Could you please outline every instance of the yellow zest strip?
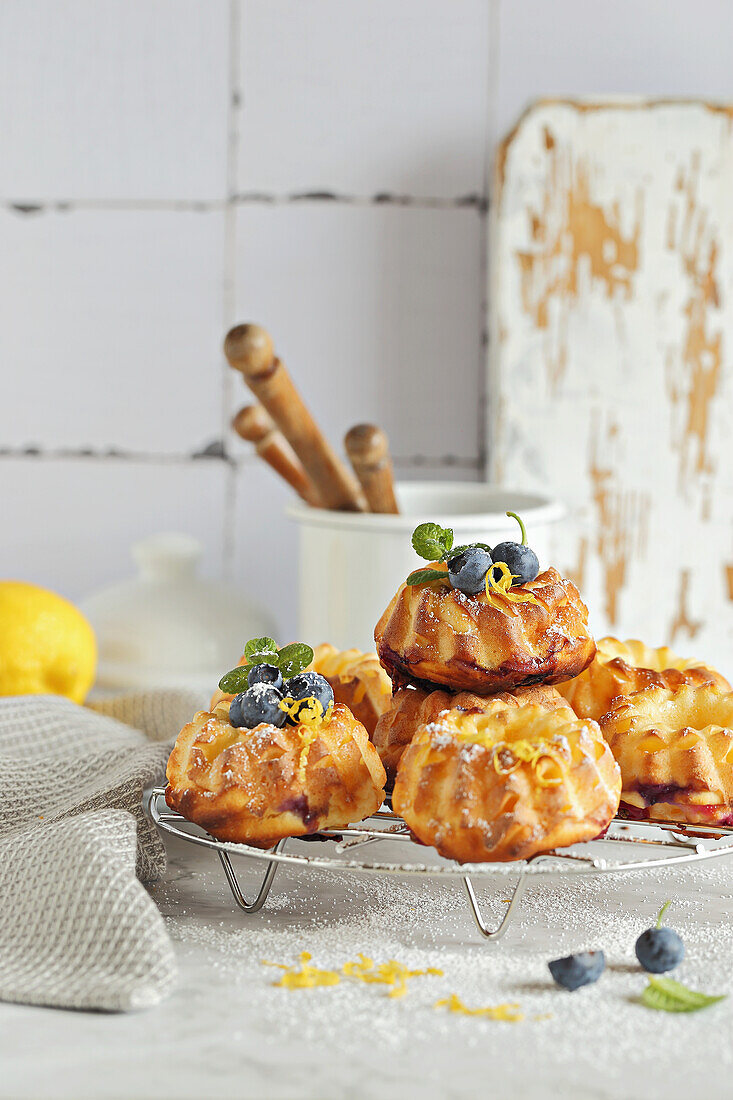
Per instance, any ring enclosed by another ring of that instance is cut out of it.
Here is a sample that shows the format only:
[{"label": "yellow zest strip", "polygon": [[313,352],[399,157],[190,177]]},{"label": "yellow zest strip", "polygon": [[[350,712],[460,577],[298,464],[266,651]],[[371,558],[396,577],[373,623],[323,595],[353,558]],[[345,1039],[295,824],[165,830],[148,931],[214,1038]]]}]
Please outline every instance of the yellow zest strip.
[{"label": "yellow zest strip", "polygon": [[374,960],[360,953],[357,962],[351,961],[344,964],[342,973],[346,976],[370,984],[384,984],[391,987],[388,996],[392,998],[402,997],[407,991],[407,979],[419,976],[442,976],[442,970],[431,968],[424,970],[410,970],[400,963],[392,959],[375,967]]},{"label": "yellow zest strip", "polygon": [[490,734],[481,729],[465,730],[457,726],[455,732],[460,740],[481,745],[492,752],[492,763],[497,774],[501,776],[509,775],[524,762],[534,769],[538,786],[545,787],[560,785],[564,779],[562,775],[548,778],[537,769],[543,760],[550,760],[562,773],[566,762],[561,752],[546,742],[533,742],[528,739],[520,739],[510,742],[493,740]]},{"label": "yellow zest strip", "polygon": [[321,970],[309,965],[312,955],[308,952],[302,952],[299,956],[299,965],[290,966],[262,960],[262,965],[278,967],[284,971],[283,977],[272,985],[290,989],[337,985],[343,977],[369,984],[381,984],[391,987],[388,996],[392,998],[401,998],[407,991],[407,979],[419,976],[442,976],[443,971],[435,968],[423,970],[410,970],[402,964],[393,959],[375,966],[374,960],[360,953],[357,961],[347,961],[340,972],[333,970]]},{"label": "yellow zest strip", "polygon": [[[520,763],[528,763],[535,771],[538,785],[544,787],[554,786],[562,784],[562,776],[547,778],[538,772],[538,766],[543,759],[549,759],[562,771],[564,762],[560,756],[545,744],[533,745],[529,740],[518,740],[508,744],[502,741],[494,747],[492,762],[497,773],[502,776],[507,775],[516,770]],[[506,758],[507,753],[513,758],[510,762]]]},{"label": "yellow zest strip", "polygon": [[330,703],[325,715],[321,702],[314,696],[309,696],[296,700],[289,696],[285,696],[279,704],[279,708],[285,712],[294,723],[306,725],[320,725],[323,721],[328,722],[332,715],[332,707]]},{"label": "yellow zest strip", "polygon": [[[541,606],[532,592],[512,590],[512,581],[518,576],[511,573],[505,562],[497,562],[487,570],[485,582],[485,590],[488,603],[494,603],[498,595],[513,604],[529,602]],[[498,582],[494,578],[494,569],[499,569],[501,576]]]},{"label": "yellow zest strip", "polygon": [[303,731],[301,735],[302,745],[299,756],[298,771],[298,778],[301,783],[304,783],[306,778],[306,769],[310,748],[312,744],[318,736],[318,729],[310,728]]},{"label": "yellow zest strip", "polygon": [[304,782],[306,777],[306,769],[310,747],[317,737],[322,723],[330,721],[334,709],[330,703],[324,715],[323,707],[319,700],[312,695],[296,701],[288,695],[279,704],[280,708],[302,729],[298,729],[302,744],[299,758],[298,771],[299,782]]},{"label": "yellow zest strip", "polygon": [[321,970],[308,964],[313,956],[308,952],[304,951],[299,956],[299,967],[274,963],[266,960],[262,960],[262,965],[279,968],[284,971],[280,980],[271,984],[275,986],[291,989],[302,988],[310,988],[318,986],[332,986],[338,984],[341,979],[339,973],[335,971]]},{"label": "yellow zest strip", "polygon": [[519,1005],[515,1003],[504,1003],[493,1007],[469,1008],[464,1004],[456,994],[451,994],[449,998],[435,1002],[434,1008],[447,1007],[450,1012],[471,1016],[481,1016],[496,1020],[510,1022],[519,1022],[524,1020],[524,1014],[519,1011]]}]

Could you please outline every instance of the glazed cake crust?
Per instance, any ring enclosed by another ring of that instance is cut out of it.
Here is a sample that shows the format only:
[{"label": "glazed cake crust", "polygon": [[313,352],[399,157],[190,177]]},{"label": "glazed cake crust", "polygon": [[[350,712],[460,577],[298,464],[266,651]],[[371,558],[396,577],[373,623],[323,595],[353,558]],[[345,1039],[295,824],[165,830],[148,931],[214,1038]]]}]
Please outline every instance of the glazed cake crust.
[{"label": "glazed cake crust", "polygon": [[550,711],[534,706],[501,709],[492,714],[452,711],[443,713],[436,721],[420,726],[401,760],[393,793],[393,805],[419,840],[436,848],[442,856],[464,862],[507,861],[525,859],[542,852],[594,838],[606,829],[617,809],[621,785],[620,771],[595,722],[575,719],[566,708]]},{"label": "glazed cake crust", "polygon": [[696,687],[710,682],[724,691],[730,690],[730,684],[721,674],[696,660],[680,658],[668,647],[652,648],[635,639],[620,641],[613,637],[605,637],[598,642],[596,658],[580,675],[560,685],[559,690],[578,716],[599,720],[609,710],[615,699],[654,687],[676,690],[685,686]]},{"label": "glazed cake crust", "polygon": [[468,596],[442,582],[421,586],[402,585],[377,624],[375,636],[380,661],[392,679],[395,689],[410,684],[430,687],[443,686],[454,692],[469,691],[485,695],[538,683],[555,684],[578,675],[593,659],[596,647],[587,627],[587,610],[575,586],[552,567],[513,591],[532,593],[538,602],[511,603],[501,597]]},{"label": "glazed cake crust", "polygon": [[699,687],[684,685],[676,689],[653,687],[628,697],[620,697],[601,721],[602,732],[620,766],[623,784],[621,799],[622,809],[632,817],[693,823],[733,824],[733,694],[705,684]]},{"label": "glazed cake crust", "polygon": [[444,710],[481,710],[488,714],[505,707],[515,708],[520,706],[537,705],[549,710],[564,707],[572,714],[567,704],[555,687],[543,685],[534,685],[517,689],[515,693],[503,692],[490,696],[480,696],[471,692],[460,692],[453,694],[440,690],[429,691],[422,688],[403,688],[394,695],[392,707],[380,717],[372,738],[389,778],[395,776],[402,755],[420,726],[435,721]]},{"label": "glazed cake crust", "polygon": [[280,839],[317,833],[322,828],[339,827],[368,817],[378,809],[384,797],[385,771],[364,728],[344,705],[335,704],[330,720],[315,727],[302,724],[280,728],[264,723],[252,729],[232,727],[228,719],[228,704],[225,700],[212,711],[201,711],[181,730],[167,764],[166,803],[218,839],[245,843],[262,848],[270,848]]}]

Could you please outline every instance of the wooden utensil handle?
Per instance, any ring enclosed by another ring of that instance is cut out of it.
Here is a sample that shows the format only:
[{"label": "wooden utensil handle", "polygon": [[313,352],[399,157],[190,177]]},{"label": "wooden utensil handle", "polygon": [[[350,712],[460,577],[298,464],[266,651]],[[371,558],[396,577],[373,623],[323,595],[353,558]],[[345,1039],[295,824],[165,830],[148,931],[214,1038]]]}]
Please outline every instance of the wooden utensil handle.
[{"label": "wooden utensil handle", "polygon": [[278,429],[265,409],[259,405],[251,405],[241,408],[232,420],[232,427],[240,437],[253,443],[257,454],[273,468],[299,495],[304,501],[315,507],[322,507],[322,501],[313,483],[285,438]]},{"label": "wooden utensil handle", "polygon": [[246,324],[237,326],[228,332],[224,345],[225,354],[231,366],[242,373],[249,387],[271,416],[293,449],[315,485],[326,507],[337,510],[366,511],[366,502],[358,485],[323,436],[293,383],[284,364],[275,356],[271,338],[259,325]]},{"label": "wooden utensil handle", "polygon": [[359,424],[350,429],[345,438],[345,447],[357,477],[363,489],[371,511],[377,513],[398,513],[399,509],[395,498],[392,463],[386,434],[378,427],[368,424]]}]

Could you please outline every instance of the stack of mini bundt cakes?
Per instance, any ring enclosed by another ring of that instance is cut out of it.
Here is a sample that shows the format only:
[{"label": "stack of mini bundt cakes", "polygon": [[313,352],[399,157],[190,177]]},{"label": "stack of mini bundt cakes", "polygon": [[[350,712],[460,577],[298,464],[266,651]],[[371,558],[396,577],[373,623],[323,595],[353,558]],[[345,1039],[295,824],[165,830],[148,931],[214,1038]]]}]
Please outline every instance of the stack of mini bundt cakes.
[{"label": "stack of mini bundt cakes", "polygon": [[595,645],[587,627],[587,610],[575,586],[550,567],[541,572],[537,557],[527,545],[523,522],[512,512],[519,523],[522,541],[453,547],[453,532],[432,523],[421,524],[413,534],[413,548],[431,564],[410,574],[382,616],[374,631],[379,657],[396,690],[391,708],[378,719],[372,739],[394,784],[393,804],[419,840],[462,862],[520,859],[603,833],[617,810],[621,783],[619,770],[595,720],[577,716],[553,685],[578,677],[594,659]]}]

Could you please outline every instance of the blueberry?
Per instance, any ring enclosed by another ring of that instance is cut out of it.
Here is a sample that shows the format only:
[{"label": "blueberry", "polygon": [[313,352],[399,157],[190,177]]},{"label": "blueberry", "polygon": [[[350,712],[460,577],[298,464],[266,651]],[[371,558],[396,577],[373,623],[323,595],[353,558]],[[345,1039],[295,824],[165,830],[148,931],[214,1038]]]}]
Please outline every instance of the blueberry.
[{"label": "blueberry", "polygon": [[[323,708],[324,715],[330,705],[334,704],[334,693],[328,681],[321,675],[312,671],[306,671],[290,678],[285,685],[284,694],[295,700],[306,700],[312,697],[318,700]],[[289,720],[295,724],[298,717]]]},{"label": "blueberry", "polygon": [[492,562],[491,556],[486,550],[479,547],[469,547],[447,561],[449,578],[452,587],[470,596],[478,594],[484,587],[486,574]]},{"label": "blueberry", "polygon": [[539,575],[539,561],[533,550],[526,545],[510,541],[499,543],[492,551],[492,559],[494,563],[501,562],[505,563],[515,578],[512,583],[516,585],[525,583],[533,580]]},{"label": "blueberry", "polygon": [[248,686],[251,687],[258,683],[263,683],[273,687],[277,690],[282,692],[283,686],[283,677],[278,667],[271,664],[263,663],[250,666],[248,677]]},{"label": "blueberry", "polygon": [[681,962],[685,954],[684,944],[679,935],[672,929],[665,927],[648,929],[640,935],[635,944],[635,951],[638,961],[646,971],[657,974],[671,970]]},{"label": "blueberry", "polygon": [[602,951],[585,952],[554,960],[548,963],[548,967],[555,982],[563,988],[573,991],[585,985],[593,983],[599,979],[605,967],[605,957]]},{"label": "blueberry", "polygon": [[283,696],[278,690],[269,684],[258,683],[234,697],[231,702],[229,712],[229,720],[232,726],[239,727],[253,728],[261,723],[268,723],[282,729],[286,721],[286,713],[279,707]]}]

